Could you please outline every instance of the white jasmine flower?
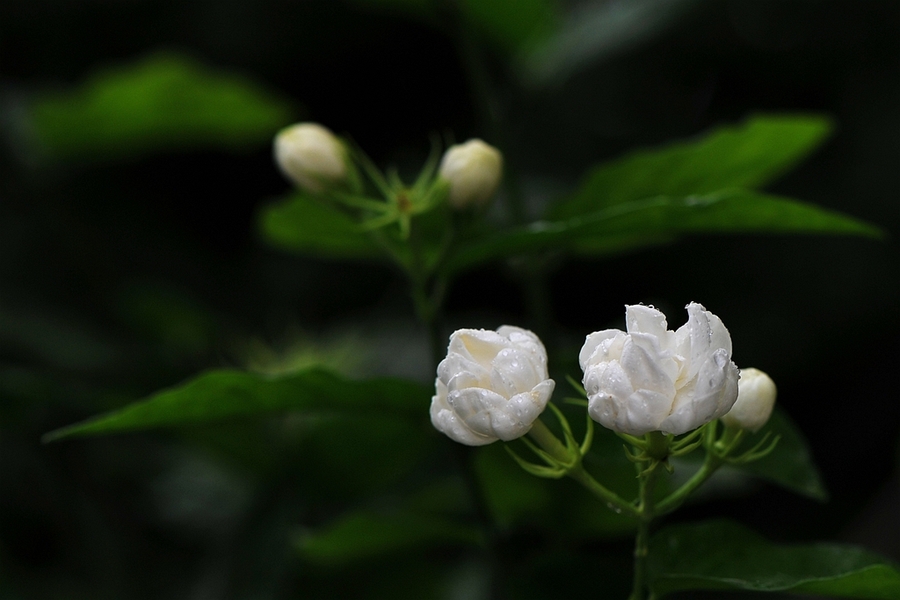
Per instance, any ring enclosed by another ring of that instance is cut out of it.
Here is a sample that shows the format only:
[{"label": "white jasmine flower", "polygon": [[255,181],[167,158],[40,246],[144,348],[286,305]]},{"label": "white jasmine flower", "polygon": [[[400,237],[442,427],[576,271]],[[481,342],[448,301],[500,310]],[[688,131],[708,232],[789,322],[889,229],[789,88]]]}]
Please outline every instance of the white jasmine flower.
[{"label": "white jasmine flower", "polygon": [[498,150],[479,139],[472,139],[463,144],[451,146],[444,154],[439,167],[439,176],[451,184],[448,199],[451,206],[458,209],[473,205],[483,205],[494,195],[502,177],[502,155]]},{"label": "white jasmine flower", "polygon": [[612,329],[589,334],[579,356],[584,375],[583,381],[589,400],[590,417],[611,430],[638,436],[653,431],[674,434],[685,433],[725,414],[731,409],[737,398],[739,371],[731,359],[732,346],[730,335],[719,318],[695,302],[687,306],[689,321],[676,331],[667,330],[666,315],[652,307],[640,305],[626,306],[626,332]]},{"label": "white jasmine flower", "polygon": [[278,133],[274,142],[274,153],[276,161],[283,173],[301,188],[313,193],[319,193],[330,185],[346,179],[348,172],[345,149],[341,141],[328,129],[316,123],[307,122],[289,126]]},{"label": "white jasmine flower", "polygon": [[454,332],[450,339],[447,356],[438,366],[435,392],[430,411],[432,423],[437,429],[459,443],[474,446],[489,444],[499,439],[509,441],[525,434],[545,408],[556,383],[548,377],[546,349],[534,333],[517,327],[503,326],[496,331],[465,329]]},{"label": "white jasmine flower", "polygon": [[738,387],[738,394],[736,402],[730,411],[720,418],[727,427],[734,427],[754,432],[758,431],[770,418],[776,400],[777,390],[775,383],[766,373],[754,368],[741,369],[741,375]]}]

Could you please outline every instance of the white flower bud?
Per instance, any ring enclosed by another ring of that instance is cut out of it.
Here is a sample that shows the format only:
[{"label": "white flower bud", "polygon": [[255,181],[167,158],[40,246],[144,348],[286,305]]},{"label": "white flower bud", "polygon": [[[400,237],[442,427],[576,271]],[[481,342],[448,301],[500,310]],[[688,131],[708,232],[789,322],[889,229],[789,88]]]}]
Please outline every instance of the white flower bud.
[{"label": "white flower bud", "polygon": [[451,335],[447,357],[437,366],[436,393],[433,397],[430,412],[432,423],[437,429],[459,443],[474,446],[489,444],[499,439],[509,441],[525,434],[545,408],[556,383],[548,377],[546,349],[534,333],[517,327],[503,326],[496,331],[465,329],[456,331]]},{"label": "white flower bud", "polygon": [[740,428],[755,433],[767,422],[772,413],[777,393],[777,389],[773,380],[764,372],[754,368],[741,369],[738,387],[738,398],[730,411],[721,417],[721,421],[728,427]]},{"label": "white flower bud", "polygon": [[479,139],[472,139],[463,144],[451,146],[444,154],[439,167],[439,176],[450,184],[448,201],[452,207],[459,209],[472,205],[484,205],[495,193],[502,177],[502,155],[498,150]]},{"label": "white flower bud", "polygon": [[666,316],[654,308],[641,305],[626,306],[626,332],[613,329],[589,334],[579,356],[584,375],[583,381],[589,400],[589,415],[608,429],[637,436],[656,431],[678,435],[694,429],[725,414],[732,408],[737,396],[739,371],[731,359],[732,345],[730,335],[719,318],[695,302],[686,306],[689,316],[688,322],[676,331],[667,330]]},{"label": "white flower bud", "polygon": [[276,161],[283,173],[301,188],[313,193],[319,193],[328,186],[346,179],[348,174],[345,149],[341,141],[328,129],[316,123],[299,123],[281,130],[277,135],[274,142],[274,153]]}]

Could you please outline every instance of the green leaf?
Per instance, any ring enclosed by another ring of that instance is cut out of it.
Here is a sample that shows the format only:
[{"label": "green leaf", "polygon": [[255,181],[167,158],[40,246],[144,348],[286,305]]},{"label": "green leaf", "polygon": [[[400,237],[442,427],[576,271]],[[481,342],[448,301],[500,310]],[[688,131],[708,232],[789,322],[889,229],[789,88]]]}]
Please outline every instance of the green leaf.
[{"label": "green leaf", "polygon": [[476,528],[437,517],[405,513],[384,515],[366,511],[361,511],[344,516],[335,523],[318,532],[301,534],[294,543],[302,556],[308,560],[320,563],[337,564],[353,562],[386,554],[425,546],[444,545],[477,545],[482,542],[480,533]]},{"label": "green leaf", "polygon": [[766,592],[785,591],[834,597],[894,600],[900,596],[900,571],[881,557],[858,547],[828,543],[777,546],[741,525],[723,519],[701,523],[677,525],[664,529],[654,536],[650,545],[649,571],[652,589],[660,596],[681,590],[742,590]]},{"label": "green leaf", "polygon": [[459,5],[466,17],[495,43],[510,52],[516,52],[550,36],[557,28],[559,21],[558,4],[550,0],[519,0],[512,2],[505,0],[462,0]]},{"label": "green leaf", "polygon": [[[559,0],[517,0],[513,2],[506,0],[459,0],[446,5],[459,10],[466,22],[466,26],[475,28],[496,46],[510,54],[518,53],[548,38],[559,27]],[[390,11],[397,11],[434,21],[438,21],[445,26],[449,23],[451,27],[455,25],[455,15],[448,15],[442,4],[428,0],[353,0],[357,4],[376,7]]]},{"label": "green leaf", "polygon": [[489,233],[461,245],[446,264],[447,271],[455,271],[477,263],[527,252],[553,250],[591,251],[609,254],[626,249],[655,244],[687,233],[823,233],[859,235],[878,238],[882,233],[876,227],[840,213],[795,200],[747,190],[721,190],[711,194],[680,197],[663,196],[615,205],[584,216],[555,221],[539,221],[520,228],[497,233]]},{"label": "green leaf", "polygon": [[406,478],[432,454],[439,439],[428,421],[427,399],[419,397],[416,404],[425,403],[414,412],[398,416],[397,411],[381,410],[356,410],[330,414],[303,412],[291,412],[286,415],[283,428],[294,441],[283,446],[283,455],[295,464],[290,468],[305,489],[304,498],[333,511],[334,507],[362,501],[377,492],[383,493]]},{"label": "green leaf", "polygon": [[69,159],[118,159],[162,151],[201,148],[240,149],[268,144],[278,129],[294,120],[295,110],[289,101],[239,75],[207,67],[192,59],[174,54],[164,53],[149,56],[135,63],[99,71],[73,90],[40,94],[32,102],[29,108],[33,129],[41,150],[54,157]]},{"label": "green leaf", "polygon": [[781,437],[772,453],[760,460],[741,465],[736,468],[777,484],[796,493],[824,502],[829,498],[804,437],[784,411],[777,407],[765,427],[745,441],[742,447],[749,448],[767,432]]},{"label": "green leaf", "polygon": [[158,393],[145,400],[49,433],[43,437],[45,442],[76,436],[96,435],[205,422],[220,419],[259,415],[283,410],[298,409],[331,412],[364,412],[413,414],[426,414],[431,391],[418,384],[398,379],[349,380],[317,368],[311,368],[290,375],[274,377],[244,372],[224,370],[207,372],[184,384]]},{"label": "green leaf", "polygon": [[532,86],[560,85],[573,74],[622,52],[631,49],[645,41],[654,37],[696,6],[698,0],[631,0],[627,2],[594,2],[580,3],[566,15],[564,22],[554,33],[519,56],[516,65],[518,73],[523,82]]},{"label": "green leaf", "polygon": [[495,443],[477,450],[474,466],[484,498],[485,502],[495,521],[505,527],[529,518],[533,519],[550,506],[552,485],[559,482],[552,482],[530,475],[517,465],[504,449],[503,444]]},{"label": "green leaf", "polygon": [[824,117],[811,115],[766,115],[752,118],[740,125],[719,128],[695,141],[679,142],[660,149],[642,150],[592,169],[577,191],[551,208],[547,217],[556,220],[593,213],[599,209],[659,196],[675,197],[704,195],[728,188],[759,188],[769,183],[785,172],[818,147],[831,131],[831,122]]},{"label": "green leaf", "polygon": [[326,258],[348,258],[364,260],[376,260],[385,257],[385,251],[374,242],[369,233],[365,231],[347,215],[305,194],[299,192],[263,209],[260,215],[260,228],[267,241],[284,249]]}]

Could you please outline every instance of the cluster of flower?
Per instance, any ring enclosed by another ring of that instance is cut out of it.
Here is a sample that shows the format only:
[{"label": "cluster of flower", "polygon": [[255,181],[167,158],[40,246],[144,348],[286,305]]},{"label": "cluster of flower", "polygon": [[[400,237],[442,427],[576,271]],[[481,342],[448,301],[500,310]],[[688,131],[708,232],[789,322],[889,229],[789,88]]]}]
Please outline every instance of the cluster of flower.
[{"label": "cluster of flower", "polygon": [[[579,354],[590,417],[611,430],[636,436],[655,431],[676,435],[690,431],[718,418],[728,427],[756,432],[770,418],[777,390],[768,375],[756,369],[739,370],[731,360],[732,347],[730,334],[718,317],[697,303],[688,304],[688,321],[675,331],[668,330],[665,315],[654,307],[639,305],[626,306],[626,331],[610,329],[589,334]],[[546,407],[556,383],[548,376],[546,349],[534,332],[506,325],[496,331],[461,329],[451,335],[447,356],[437,368],[436,392],[431,405],[431,420],[435,427],[457,442],[474,446],[515,439],[526,434]]]},{"label": "cluster of flower", "polygon": [[[300,188],[312,193],[318,193],[347,181],[352,168],[347,146],[327,128],[319,124],[306,122],[293,125],[282,130],[275,138],[274,151],[276,161],[283,173]],[[438,178],[449,184],[448,202],[453,208],[462,209],[471,206],[482,206],[494,196],[502,177],[502,155],[498,150],[479,139],[474,139],[449,147],[443,155],[438,171]]]},{"label": "cluster of flower", "polygon": [[[636,437],[654,431],[675,435],[686,433],[718,418],[728,427],[756,432],[769,419],[776,396],[775,383],[764,373],[753,368],[740,372],[731,359],[731,336],[718,317],[694,302],[687,306],[689,321],[674,332],[667,329],[666,317],[653,307],[636,305],[626,306],[626,331],[611,329],[588,334],[579,356],[590,417],[611,430]],[[472,446],[515,439],[529,432],[549,401],[556,383],[548,377],[547,352],[536,334],[518,327],[504,326],[495,331],[461,329],[451,336],[447,357],[439,364],[430,417],[435,427],[457,441]],[[367,165],[364,157],[323,126],[315,123],[298,123],[279,132],[274,143],[275,158],[283,173],[305,192],[321,194],[341,189],[356,181],[355,164]],[[503,158],[497,149],[475,138],[446,150],[434,175],[433,165],[422,171],[433,184],[418,202],[423,211],[444,200],[456,210],[483,206],[493,197],[502,178]],[[410,188],[397,191],[409,201]],[[333,194],[336,199],[348,202],[347,195]]]}]

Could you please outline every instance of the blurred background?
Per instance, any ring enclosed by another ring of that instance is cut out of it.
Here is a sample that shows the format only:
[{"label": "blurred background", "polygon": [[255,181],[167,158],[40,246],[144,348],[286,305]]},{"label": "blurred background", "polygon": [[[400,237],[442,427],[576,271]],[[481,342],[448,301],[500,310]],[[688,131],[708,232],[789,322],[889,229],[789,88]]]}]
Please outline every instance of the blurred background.
[{"label": "blurred background", "polygon": [[[358,143],[376,162],[413,175],[426,158],[434,135],[458,141],[479,136],[502,147],[509,168],[519,170],[533,213],[576,186],[587,167],[637,148],[657,146],[764,112],[824,114],[836,124],[832,139],[769,190],[850,214],[884,228],[886,240],[809,236],[699,236],[613,259],[560,259],[548,283],[552,335],[558,347],[574,353],[588,332],[620,325],[624,303],[653,303],[680,324],[684,304],[697,300],[724,319],[733,337],[737,364],[765,369],[779,385],[779,403],[806,434],[831,499],[823,504],[758,483],[752,495],[689,507],[682,519],[729,515],[780,541],[834,539],[866,545],[900,562],[897,365],[900,360],[900,292],[896,238],[900,225],[900,3],[883,1],[660,0],[494,3],[394,0],[336,1],[14,0],[0,4],[0,598],[181,598],[410,597],[410,578],[382,581],[392,558],[312,566],[292,551],[291,538],[386,486],[398,464],[374,465],[362,490],[308,464],[315,453],[353,437],[344,429],[317,428],[313,441],[295,442],[289,433],[305,425],[281,418],[41,445],[41,434],[181,382],[204,368],[231,367],[277,372],[320,361],[353,375],[394,374],[430,382],[425,335],[414,323],[402,277],[388,267],[296,256],[266,245],[257,231],[257,211],[290,189],[271,159],[271,138],[279,128],[298,120],[315,120]],[[462,275],[449,291],[449,327],[528,326],[523,289],[507,266],[501,263]],[[450,581],[436,597],[484,598],[475,563],[454,554],[452,574],[438,573],[440,560],[426,553],[410,563],[420,578]],[[595,589],[561,583],[568,570],[599,555],[629,553],[626,538],[579,542],[579,556],[521,597],[552,597],[565,588],[572,597],[597,597]],[[147,89],[92,96],[96,82],[137,72],[147,75]],[[538,552],[546,540],[530,529],[509,536],[512,557]],[[627,567],[612,560],[601,572]]]}]

